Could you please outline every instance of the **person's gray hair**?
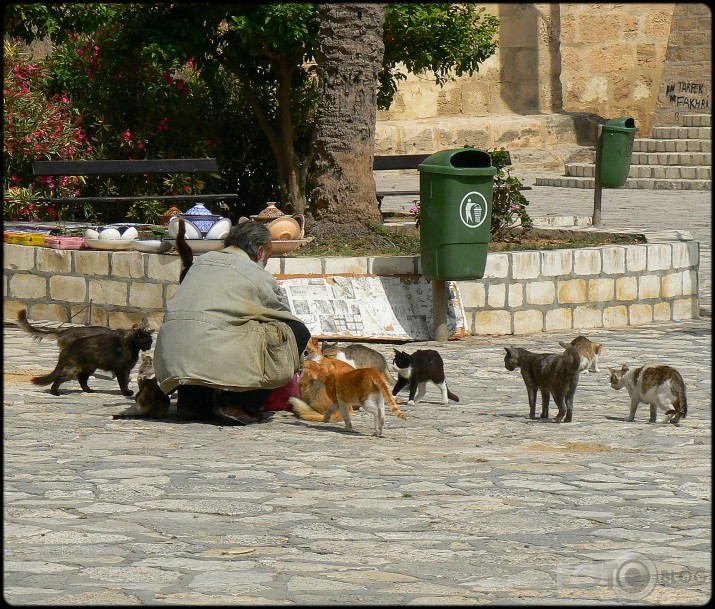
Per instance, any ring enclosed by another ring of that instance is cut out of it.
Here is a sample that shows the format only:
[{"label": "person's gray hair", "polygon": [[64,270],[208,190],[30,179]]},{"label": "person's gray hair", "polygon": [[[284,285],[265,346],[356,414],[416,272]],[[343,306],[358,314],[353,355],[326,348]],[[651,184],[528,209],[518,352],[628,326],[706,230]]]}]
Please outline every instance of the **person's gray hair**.
[{"label": "person's gray hair", "polygon": [[271,240],[271,233],[265,224],[254,221],[246,221],[233,227],[229,233],[224,239],[224,247],[233,246],[239,247],[243,250],[252,258],[256,258],[258,247],[267,245]]}]

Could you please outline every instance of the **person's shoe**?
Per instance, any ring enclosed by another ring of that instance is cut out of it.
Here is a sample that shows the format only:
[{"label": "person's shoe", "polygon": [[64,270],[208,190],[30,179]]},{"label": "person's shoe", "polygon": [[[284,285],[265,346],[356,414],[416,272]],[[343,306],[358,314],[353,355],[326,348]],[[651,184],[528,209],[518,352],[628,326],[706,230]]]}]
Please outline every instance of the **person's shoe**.
[{"label": "person's shoe", "polygon": [[234,406],[217,406],[213,409],[215,414],[221,422],[233,425],[245,426],[257,422],[257,419],[254,418],[245,413],[241,408]]}]

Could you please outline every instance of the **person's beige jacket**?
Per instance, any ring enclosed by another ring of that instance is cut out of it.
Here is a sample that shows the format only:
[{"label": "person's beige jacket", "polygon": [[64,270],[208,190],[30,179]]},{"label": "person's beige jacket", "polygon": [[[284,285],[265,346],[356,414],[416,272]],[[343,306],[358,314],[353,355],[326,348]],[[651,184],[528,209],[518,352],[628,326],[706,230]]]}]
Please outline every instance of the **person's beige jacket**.
[{"label": "person's beige jacket", "polygon": [[229,247],[219,251],[207,252],[196,258],[177,291],[167,304],[167,313],[158,334],[154,354],[154,366],[157,379],[163,392],[169,394],[178,386],[184,384],[201,385],[229,391],[242,391],[261,388],[269,389],[281,386],[290,381],[301,364],[294,335],[288,326],[279,320],[297,320],[283,300],[278,284],[272,274],[261,268],[240,248]]}]

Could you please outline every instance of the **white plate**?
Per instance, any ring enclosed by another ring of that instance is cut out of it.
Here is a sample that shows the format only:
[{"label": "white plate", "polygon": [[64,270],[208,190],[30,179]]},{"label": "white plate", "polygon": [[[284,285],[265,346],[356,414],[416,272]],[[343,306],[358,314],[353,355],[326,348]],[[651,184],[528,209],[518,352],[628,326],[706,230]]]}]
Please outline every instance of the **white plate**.
[{"label": "white plate", "polygon": [[131,243],[134,250],[149,253],[163,253],[171,249],[172,243],[165,240],[132,240]]},{"label": "white plate", "polygon": [[[189,246],[194,254],[199,254],[211,251],[219,250],[224,248],[223,240],[217,239],[186,239],[186,242]],[[175,240],[169,240],[170,243],[175,246]]]},{"label": "white plate", "polygon": [[133,244],[133,240],[111,239],[113,240],[91,239],[85,239],[87,246],[94,249],[107,250],[127,250],[132,248]]}]

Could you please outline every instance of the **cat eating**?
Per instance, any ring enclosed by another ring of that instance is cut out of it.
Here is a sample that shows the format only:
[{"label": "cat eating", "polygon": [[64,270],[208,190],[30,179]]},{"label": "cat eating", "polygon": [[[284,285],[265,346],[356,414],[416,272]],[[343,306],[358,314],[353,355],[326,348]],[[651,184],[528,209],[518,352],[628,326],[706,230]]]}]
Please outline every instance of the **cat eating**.
[{"label": "cat eating", "polygon": [[579,353],[581,360],[579,372],[587,371],[592,372],[600,372],[598,365],[598,359],[602,349],[602,345],[593,342],[584,336],[580,335],[570,342],[570,344],[559,340],[559,344],[566,350],[569,346],[575,347]]},{"label": "cat eating", "polygon": [[687,402],[685,384],[682,376],[677,369],[666,365],[648,365],[631,369],[624,364],[620,370],[609,368],[611,387],[616,390],[627,388],[631,401],[629,417],[625,420],[629,422],[634,421],[636,411],[640,401],[650,405],[650,423],[656,422],[657,407],[664,411],[664,418],[659,422],[669,422],[677,425],[679,421],[687,416]]},{"label": "cat eating", "polygon": [[138,360],[140,350],[146,351],[151,348],[153,331],[142,328],[135,324],[132,328],[127,330],[119,329],[106,333],[79,338],[66,345],[61,351],[55,369],[49,374],[33,377],[32,382],[38,385],[46,385],[52,383],[50,394],[59,395],[59,386],[66,381],[77,378],[84,392],[94,392],[87,384],[88,377],[98,369],[114,372],[123,395],[132,396],[134,392],[128,388],[129,374]]},{"label": "cat eating", "polygon": [[338,347],[337,343],[328,344],[323,342],[322,347],[322,356],[337,359],[344,361],[350,364],[355,368],[375,368],[383,374],[387,383],[393,386],[396,382],[389,369],[386,358],[379,352],[369,347],[359,344],[351,344],[344,347]]},{"label": "cat eating", "polygon": [[448,398],[459,403],[459,398],[447,388],[445,377],[443,360],[438,352],[430,349],[418,350],[411,354],[395,349],[393,362],[398,373],[398,378],[391,395],[396,396],[402,388],[409,384],[409,392],[408,405],[417,405],[426,392],[427,382],[432,382],[440,389],[442,396],[441,404],[448,405]]},{"label": "cat eating", "polygon": [[569,344],[564,354],[534,353],[522,348],[512,347],[506,347],[505,368],[510,371],[519,368],[527,389],[529,404],[529,419],[535,419],[535,412],[537,391],[541,391],[542,401],[542,409],[540,418],[548,418],[549,400],[552,396],[558,407],[559,412],[553,422],[572,422],[573,400],[578,383],[581,358],[577,349]]}]

